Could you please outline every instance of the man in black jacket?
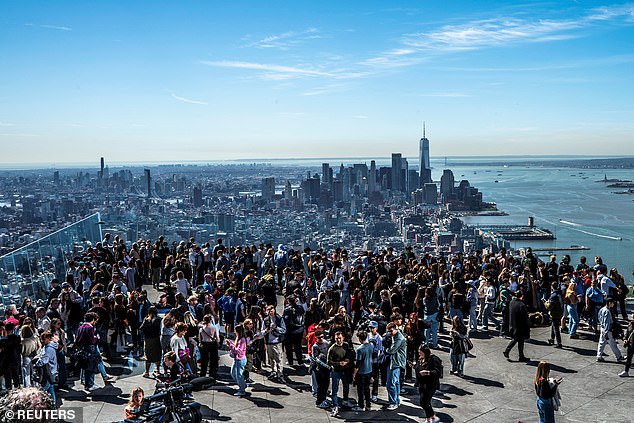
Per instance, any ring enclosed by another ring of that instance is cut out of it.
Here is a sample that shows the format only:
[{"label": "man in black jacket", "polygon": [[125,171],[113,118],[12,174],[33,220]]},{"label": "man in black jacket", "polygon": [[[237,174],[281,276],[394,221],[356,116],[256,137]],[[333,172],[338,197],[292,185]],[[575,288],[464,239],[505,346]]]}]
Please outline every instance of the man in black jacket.
[{"label": "man in black jacket", "polygon": [[524,355],[524,343],[526,339],[530,338],[530,323],[526,306],[523,302],[523,294],[522,290],[518,290],[515,298],[512,299],[509,306],[509,333],[512,339],[502,354],[509,360],[509,353],[516,343],[518,345],[519,359],[520,362],[527,362],[531,360]]},{"label": "man in black jacket", "polygon": [[297,301],[295,296],[292,295],[287,297],[288,305],[284,308],[283,317],[286,327],[286,336],[284,344],[285,349],[289,366],[294,366],[294,357],[299,366],[303,364],[302,346],[301,344],[304,333],[304,310],[301,306],[297,305]]}]

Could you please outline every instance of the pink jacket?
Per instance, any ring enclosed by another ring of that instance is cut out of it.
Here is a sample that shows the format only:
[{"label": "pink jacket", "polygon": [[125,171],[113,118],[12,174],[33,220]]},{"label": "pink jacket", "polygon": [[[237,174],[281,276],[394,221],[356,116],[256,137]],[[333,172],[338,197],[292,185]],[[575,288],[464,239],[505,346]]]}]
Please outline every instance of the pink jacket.
[{"label": "pink jacket", "polygon": [[230,340],[229,343],[230,348],[235,360],[242,360],[246,359],[246,352],[247,342],[246,338],[242,338],[238,341],[237,346],[235,342]]}]

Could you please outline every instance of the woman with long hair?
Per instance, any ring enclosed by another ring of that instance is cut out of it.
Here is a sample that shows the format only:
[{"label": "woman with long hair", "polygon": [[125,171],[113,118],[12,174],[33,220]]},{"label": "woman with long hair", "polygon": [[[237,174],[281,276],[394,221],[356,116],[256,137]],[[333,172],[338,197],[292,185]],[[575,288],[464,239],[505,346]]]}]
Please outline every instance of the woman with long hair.
[{"label": "woman with long hair", "polygon": [[577,282],[570,282],[566,290],[564,297],[564,302],[566,306],[568,313],[569,321],[568,323],[569,335],[571,339],[577,339],[578,337],[576,332],[579,325],[579,321],[578,306],[579,299],[577,295]]},{"label": "woman with long hair", "polygon": [[217,375],[219,358],[218,351],[218,346],[220,338],[220,335],[215,325],[212,321],[212,317],[209,313],[204,316],[199,329],[200,351],[201,358],[200,359],[200,376],[204,377],[208,371],[209,376],[215,379]]},{"label": "woman with long hair", "polygon": [[188,347],[190,351],[190,361],[192,373],[197,374],[196,361],[196,348],[198,345],[198,340],[199,330],[198,323],[195,318],[192,312],[188,311],[184,313],[184,322],[187,326],[187,330],[186,337]]},{"label": "woman with long hair", "polygon": [[161,340],[161,325],[162,319],[158,316],[158,312],[156,306],[151,306],[148,310],[148,314],[140,326],[140,330],[143,334],[145,341],[144,345],[145,361],[145,370],[144,377],[149,377],[149,373],[152,362],[155,364],[154,376],[160,376],[160,364],[162,355]]},{"label": "woman with long hair", "polygon": [[536,402],[540,420],[538,421],[541,423],[555,423],[554,406],[554,400],[557,393],[557,389],[562,380],[561,378],[555,379],[550,377],[550,364],[544,360],[539,362],[534,382],[535,389],[537,396]]},{"label": "woman with long hair", "polygon": [[436,416],[431,403],[432,397],[440,385],[440,378],[443,372],[442,363],[439,358],[432,354],[428,345],[422,344],[418,351],[418,360],[414,363],[409,362],[414,368],[417,380],[419,395],[420,406],[424,409],[426,418],[425,422],[432,423],[437,423],[441,420]]},{"label": "woman with long hair", "polygon": [[230,355],[234,360],[231,372],[232,377],[238,385],[238,391],[233,395],[240,397],[246,395],[246,382],[244,376],[244,371],[246,364],[246,354],[247,340],[245,334],[245,330],[242,324],[238,324],[235,328],[235,341],[228,339],[227,338],[226,343],[230,350]]},{"label": "woman with long hair", "polygon": [[115,332],[114,334],[116,341],[116,353],[125,353],[127,345],[126,339],[126,335],[128,312],[123,294],[119,293],[114,296],[114,305],[113,309],[114,319],[114,328]]},{"label": "woman with long hair", "polygon": [[[420,319],[417,312],[415,310],[409,314],[409,318],[404,328],[404,335],[407,341],[407,359],[413,362],[416,360],[417,352],[419,346],[424,339],[424,333],[425,325],[424,321]],[[409,365],[406,369],[405,379],[408,380],[412,378],[412,369]]]},{"label": "woman with long hair", "polygon": [[58,340],[57,342],[56,355],[58,366],[58,386],[63,389],[67,389],[67,376],[68,376],[65,356],[67,349],[67,343],[66,334],[62,327],[62,321],[58,318],[52,318],[50,326],[50,331],[55,338],[56,335]]}]

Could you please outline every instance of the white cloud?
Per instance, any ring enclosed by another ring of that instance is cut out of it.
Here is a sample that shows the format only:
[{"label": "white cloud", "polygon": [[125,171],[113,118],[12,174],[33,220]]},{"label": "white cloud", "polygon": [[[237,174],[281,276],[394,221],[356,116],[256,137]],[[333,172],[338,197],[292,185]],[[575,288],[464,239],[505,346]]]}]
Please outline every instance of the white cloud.
[{"label": "white cloud", "polygon": [[207,105],[209,103],[203,101],[195,100],[179,96],[172,92],[170,93],[172,97],[173,98],[179,101],[191,104],[203,105]]},{"label": "white cloud", "polygon": [[45,24],[36,25],[31,23],[28,23],[24,25],[26,26],[30,26],[32,27],[37,26],[41,28],[47,29],[51,29],[61,31],[70,31],[74,30],[70,27],[66,26],[55,25]]},{"label": "white cloud", "polygon": [[353,79],[367,76],[371,73],[342,68],[326,70],[318,68],[281,65],[276,64],[260,63],[240,61],[201,61],[201,63],[207,66],[250,70],[261,71],[260,78],[268,80],[273,80],[277,81],[298,78],[320,78],[343,79]]},{"label": "white cloud", "polygon": [[525,18],[509,17],[495,18],[471,21],[462,24],[446,25],[434,30],[409,34],[405,34],[402,39],[402,43],[407,47],[425,51],[465,51],[506,45],[524,42],[541,42],[566,40],[580,37],[584,35],[582,30],[600,21],[604,22],[624,19],[633,24],[634,6],[630,5],[621,6],[605,7],[591,10],[587,14],[576,19],[545,19],[533,20]]},{"label": "white cloud", "polygon": [[426,97],[435,97],[454,98],[458,98],[471,97],[471,95],[469,94],[458,92],[440,92],[436,93],[432,93],[422,94],[419,96]]},{"label": "white cloud", "polygon": [[286,50],[294,46],[300,45],[309,40],[324,38],[324,36],[319,34],[318,28],[309,28],[303,31],[289,31],[278,34],[270,35],[255,41],[250,42],[243,47],[251,47],[263,49],[275,48],[283,50]]}]

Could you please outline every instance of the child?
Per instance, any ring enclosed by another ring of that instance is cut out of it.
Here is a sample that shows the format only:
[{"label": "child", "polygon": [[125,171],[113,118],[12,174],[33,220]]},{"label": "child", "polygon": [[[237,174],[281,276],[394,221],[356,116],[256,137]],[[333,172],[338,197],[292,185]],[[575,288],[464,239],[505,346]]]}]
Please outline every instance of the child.
[{"label": "child", "polygon": [[467,329],[462,320],[459,316],[455,316],[452,320],[452,328],[450,333],[451,337],[451,351],[450,355],[451,365],[451,369],[450,374],[455,374],[461,377],[463,376],[464,366],[464,361],[469,349],[469,344],[470,342],[467,337]]}]

